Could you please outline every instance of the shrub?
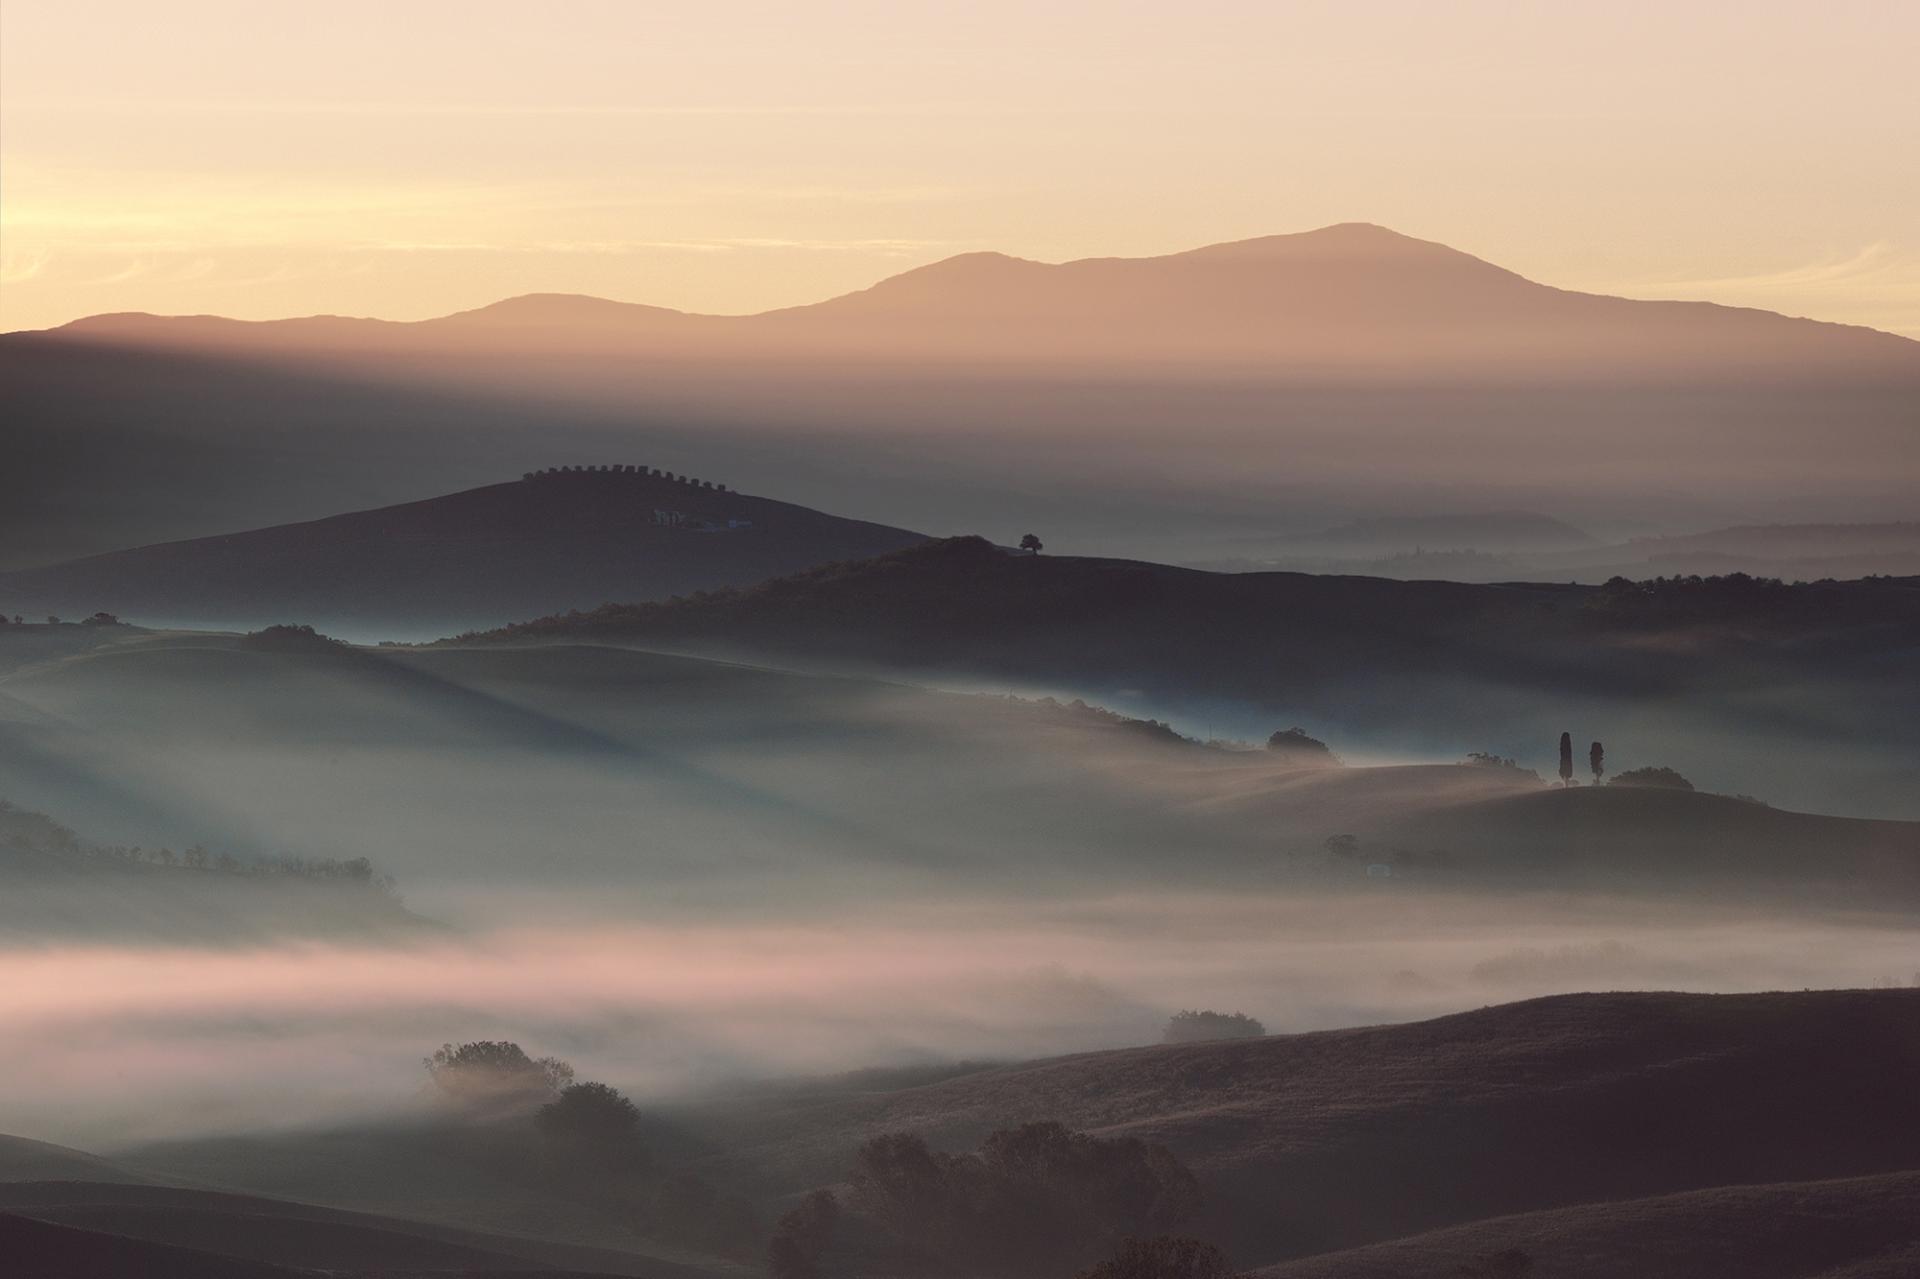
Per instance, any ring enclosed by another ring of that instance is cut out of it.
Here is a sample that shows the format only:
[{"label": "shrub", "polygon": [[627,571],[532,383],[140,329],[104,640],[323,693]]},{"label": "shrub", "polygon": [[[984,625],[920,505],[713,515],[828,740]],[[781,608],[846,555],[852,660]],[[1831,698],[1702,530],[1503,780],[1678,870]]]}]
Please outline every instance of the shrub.
[{"label": "shrub", "polygon": [[1224,1014],[1210,1010],[1182,1010],[1170,1018],[1163,1032],[1163,1042],[1173,1044],[1262,1037],[1267,1033],[1263,1023],[1241,1012]]}]

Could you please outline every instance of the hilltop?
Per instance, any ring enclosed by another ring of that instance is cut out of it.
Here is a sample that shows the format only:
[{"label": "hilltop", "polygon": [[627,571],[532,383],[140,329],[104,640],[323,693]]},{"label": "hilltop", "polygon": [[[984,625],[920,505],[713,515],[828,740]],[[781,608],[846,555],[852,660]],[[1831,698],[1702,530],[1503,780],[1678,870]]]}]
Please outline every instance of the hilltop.
[{"label": "hilltop", "polygon": [[723,484],[626,464],[560,468],[529,474],[521,480],[314,521],[139,548],[0,575],[0,608],[29,615],[90,613],[97,609],[155,624],[250,628],[291,619],[327,627],[441,632],[545,611],[590,608],[611,599],[664,598],[754,582],[825,563],[901,549],[921,541],[921,535],[732,491]]}]

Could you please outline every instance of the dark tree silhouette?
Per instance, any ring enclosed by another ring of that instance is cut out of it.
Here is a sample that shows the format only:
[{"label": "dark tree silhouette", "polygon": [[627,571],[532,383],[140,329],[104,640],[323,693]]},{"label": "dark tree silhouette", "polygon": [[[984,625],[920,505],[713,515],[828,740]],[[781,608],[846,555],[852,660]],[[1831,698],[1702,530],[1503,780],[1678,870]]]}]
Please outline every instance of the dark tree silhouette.
[{"label": "dark tree silhouette", "polygon": [[1078,1279],[1232,1279],[1236,1272],[1230,1261],[1219,1249],[1194,1238],[1162,1236],[1148,1239],[1127,1238],[1111,1258],[1081,1273]]},{"label": "dark tree silhouette", "polygon": [[474,1041],[457,1045],[445,1044],[424,1060],[424,1066],[443,1093],[461,1100],[536,1099],[561,1093],[573,1083],[574,1067],[554,1057],[531,1059],[517,1043],[506,1041]]},{"label": "dark tree silhouette", "polygon": [[1037,555],[1043,548],[1043,542],[1034,533],[1027,533],[1022,538],[1019,544],[1020,548],[1033,555]]},{"label": "dark tree silhouette", "polygon": [[1185,1010],[1171,1016],[1163,1032],[1163,1043],[1186,1043],[1260,1037],[1267,1033],[1263,1023],[1241,1012],[1224,1014],[1210,1010]]},{"label": "dark tree silhouette", "polygon": [[1475,1263],[1467,1263],[1458,1267],[1451,1273],[1463,1279],[1524,1279],[1533,1273],[1533,1262],[1531,1256],[1520,1249],[1507,1249],[1485,1256]]},{"label": "dark tree silhouette", "polygon": [[552,1144],[562,1164],[584,1171],[632,1171],[645,1162],[639,1136],[641,1116],[637,1107],[618,1090],[596,1081],[567,1085],[556,1099],[541,1107],[534,1116],[537,1127]]},{"label": "dark tree silhouette", "polygon": [[1338,765],[1341,761],[1324,742],[1311,736],[1302,728],[1296,726],[1288,729],[1277,731],[1268,738],[1266,745],[1267,750],[1288,758],[1290,763],[1317,763]]},{"label": "dark tree silhouette", "polygon": [[1605,772],[1603,743],[1595,741],[1590,745],[1589,758],[1589,764],[1595,785],[1599,785]]},{"label": "dark tree silhouette", "polygon": [[1648,787],[1691,791],[1695,789],[1692,783],[1677,771],[1667,767],[1657,766],[1631,769],[1614,776],[1609,785],[1625,787]]},{"label": "dark tree silhouette", "polygon": [[1573,752],[1571,733],[1563,732],[1559,745],[1559,776],[1564,786],[1570,785],[1573,777]]},{"label": "dark tree silhouette", "polygon": [[839,1204],[830,1190],[811,1191],[799,1204],[780,1219],[769,1247],[769,1272],[773,1279],[813,1279],[821,1273],[819,1261],[832,1242],[839,1217]]}]

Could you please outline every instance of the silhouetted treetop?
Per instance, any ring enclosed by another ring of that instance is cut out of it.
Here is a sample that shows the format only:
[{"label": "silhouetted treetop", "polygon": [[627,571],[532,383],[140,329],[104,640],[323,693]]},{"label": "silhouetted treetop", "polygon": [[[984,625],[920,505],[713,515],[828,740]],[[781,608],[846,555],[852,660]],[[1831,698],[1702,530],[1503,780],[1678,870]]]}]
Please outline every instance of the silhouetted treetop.
[{"label": "silhouetted treetop", "polygon": [[917,1135],[891,1132],[869,1140],[858,1151],[851,1179],[855,1200],[870,1218],[884,1224],[900,1247],[916,1255],[991,1271],[1044,1276],[1086,1265],[1130,1234],[1159,1233],[1191,1217],[1199,1205],[1199,1188],[1191,1173],[1165,1148],[1132,1138],[1100,1138],[1051,1122],[1038,1122],[992,1132],[974,1155],[933,1152]]},{"label": "silhouetted treetop", "polygon": [[1224,1253],[1212,1245],[1190,1237],[1160,1236],[1146,1239],[1126,1238],[1112,1257],[1080,1273],[1075,1279],[1232,1279],[1237,1272]]},{"label": "silhouetted treetop", "polygon": [[[554,1100],[541,1107],[536,1116],[537,1125],[550,1137],[605,1147],[629,1147],[636,1142],[641,1119],[640,1112],[629,1099],[609,1085],[588,1081],[565,1085]],[[566,1077],[571,1080],[572,1072],[569,1066]]]},{"label": "silhouetted treetop", "polygon": [[457,1045],[445,1044],[422,1062],[436,1086],[448,1097],[464,1102],[531,1102],[561,1094],[573,1083],[574,1067],[556,1057],[530,1058],[518,1044],[508,1041],[472,1041]]},{"label": "silhouetted treetop", "polygon": [[1272,734],[1267,740],[1266,749],[1290,763],[1303,764],[1311,763],[1337,765],[1341,763],[1339,757],[1324,742],[1309,735],[1303,728],[1296,726]]},{"label": "silhouetted treetop", "polygon": [[1171,1044],[1260,1037],[1267,1033],[1263,1023],[1241,1012],[1221,1013],[1210,1010],[1182,1010],[1170,1018],[1163,1032],[1163,1042]]},{"label": "silhouetted treetop", "polygon": [[1617,774],[1607,783],[1611,786],[1660,788],[1690,791],[1696,789],[1691,782],[1675,770],[1662,766],[1634,768]]},{"label": "silhouetted treetop", "polygon": [[310,624],[275,624],[245,635],[240,642],[244,647],[268,651],[299,652],[345,652],[348,647],[345,643],[316,631]]}]

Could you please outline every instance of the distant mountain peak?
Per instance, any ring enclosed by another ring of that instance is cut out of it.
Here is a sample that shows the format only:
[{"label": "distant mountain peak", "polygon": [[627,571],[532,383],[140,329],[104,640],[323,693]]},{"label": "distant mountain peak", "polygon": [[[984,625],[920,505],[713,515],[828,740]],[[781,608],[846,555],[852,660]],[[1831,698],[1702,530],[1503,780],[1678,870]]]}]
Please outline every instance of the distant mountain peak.
[{"label": "distant mountain peak", "polygon": [[609,299],[583,294],[542,292],[519,295],[444,317],[436,323],[455,324],[496,324],[538,326],[628,322],[638,319],[685,319],[688,313],[669,308]]}]

